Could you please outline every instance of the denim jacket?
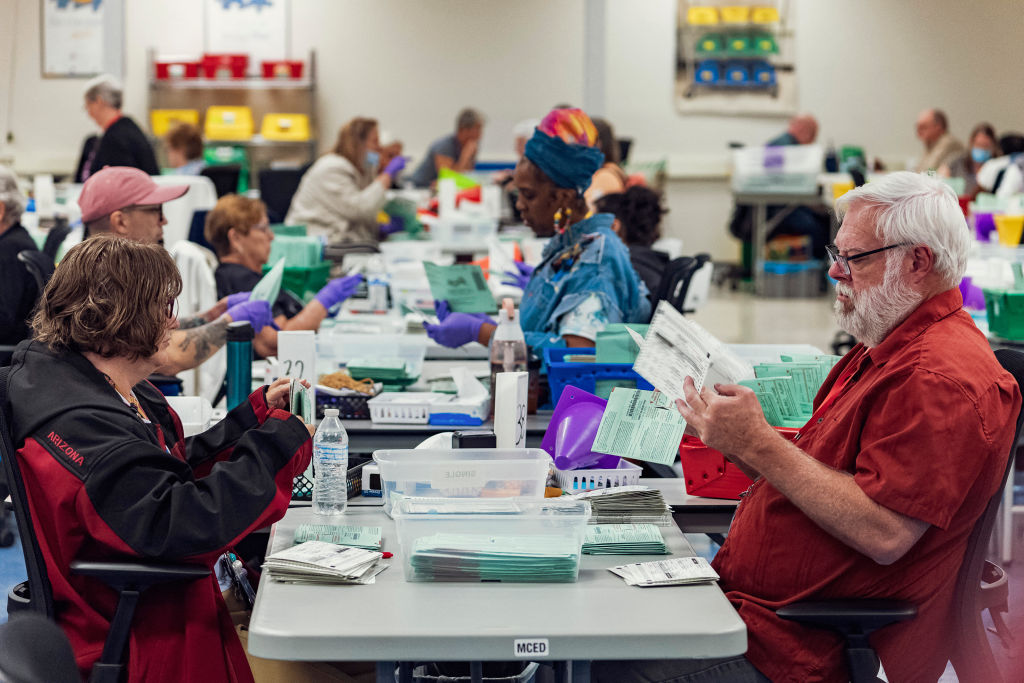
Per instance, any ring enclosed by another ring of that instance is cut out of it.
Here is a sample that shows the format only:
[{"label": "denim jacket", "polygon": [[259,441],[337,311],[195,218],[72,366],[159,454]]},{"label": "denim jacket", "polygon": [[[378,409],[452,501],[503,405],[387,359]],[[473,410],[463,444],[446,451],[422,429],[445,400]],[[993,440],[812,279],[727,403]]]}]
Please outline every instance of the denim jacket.
[{"label": "denim jacket", "polygon": [[[535,349],[565,345],[559,334],[559,319],[593,294],[601,301],[608,323],[632,322],[647,323],[651,312],[647,289],[632,267],[628,249],[611,229],[614,217],[604,213],[591,216],[552,238],[544,250],[541,261],[525,289],[520,308],[521,324],[528,344]],[[579,242],[583,249],[570,265],[564,264],[560,270],[555,268],[555,261]]]}]

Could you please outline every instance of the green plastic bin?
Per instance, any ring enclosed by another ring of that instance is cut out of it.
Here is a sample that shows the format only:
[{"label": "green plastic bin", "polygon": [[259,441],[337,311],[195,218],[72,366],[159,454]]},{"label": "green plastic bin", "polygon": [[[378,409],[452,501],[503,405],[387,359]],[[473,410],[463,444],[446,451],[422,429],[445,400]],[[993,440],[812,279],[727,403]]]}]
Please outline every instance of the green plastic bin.
[{"label": "green plastic bin", "polygon": [[304,237],[308,235],[307,225],[272,224],[270,227],[275,236],[283,236]]},{"label": "green plastic bin", "polygon": [[[316,265],[302,267],[294,266],[285,266],[282,282],[282,287],[305,302],[311,301],[315,295],[328,281],[331,266],[331,262],[323,262]],[[264,265],[263,270],[264,274],[270,270],[271,265]]]},{"label": "green plastic bin", "polygon": [[1019,340],[1024,339],[1024,291],[1018,291],[983,289],[989,329],[992,334],[998,337],[1009,340]]}]

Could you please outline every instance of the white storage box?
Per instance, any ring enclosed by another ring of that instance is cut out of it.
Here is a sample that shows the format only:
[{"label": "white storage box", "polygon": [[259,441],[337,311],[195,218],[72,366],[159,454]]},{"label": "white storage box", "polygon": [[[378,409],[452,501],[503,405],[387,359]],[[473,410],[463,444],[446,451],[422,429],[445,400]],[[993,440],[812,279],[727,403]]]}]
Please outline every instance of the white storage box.
[{"label": "white storage box", "polygon": [[776,147],[756,146],[735,150],[732,183],[733,192],[764,193],[784,193],[813,194],[818,192],[818,176],[823,170],[824,150],[820,145],[793,145]]},{"label": "white storage box", "polygon": [[433,406],[437,402],[449,399],[450,395],[428,392],[384,392],[366,402],[369,407],[371,420],[375,423],[386,424],[428,424]]},{"label": "white storage box", "polygon": [[403,498],[395,503],[392,514],[396,523],[406,581],[435,581],[572,582],[577,580],[582,546],[591,514],[589,503],[580,500],[507,498],[495,499]]},{"label": "white storage box", "polygon": [[418,449],[414,450],[378,450],[372,456],[379,465],[384,497],[384,511],[389,515],[395,499],[402,497],[487,498],[518,497],[543,498],[548,473],[552,462],[550,456],[541,449]]},{"label": "white storage box", "polygon": [[458,212],[453,217],[438,219],[430,228],[431,239],[442,244],[457,244],[464,241],[475,242],[483,242],[483,248],[486,252],[486,240],[497,234],[498,221],[483,215]]},{"label": "white storage box", "polygon": [[622,458],[616,469],[592,469],[564,470],[554,469],[555,476],[562,489],[570,493],[575,493],[590,490],[639,484],[642,471],[642,467]]},{"label": "white storage box", "polygon": [[194,396],[169,396],[165,398],[169,405],[179,417],[182,423],[184,436],[188,437],[205,431],[210,427],[213,409],[210,401],[202,397]]},{"label": "white storage box", "polygon": [[[381,334],[353,334],[340,331],[336,327],[317,336],[317,352],[318,364],[323,361],[322,367],[336,369],[339,364],[355,359],[378,358],[399,358],[405,361],[407,373],[411,376],[418,377],[422,374],[428,339],[425,335]],[[404,326],[404,322],[399,318],[392,319]]]}]

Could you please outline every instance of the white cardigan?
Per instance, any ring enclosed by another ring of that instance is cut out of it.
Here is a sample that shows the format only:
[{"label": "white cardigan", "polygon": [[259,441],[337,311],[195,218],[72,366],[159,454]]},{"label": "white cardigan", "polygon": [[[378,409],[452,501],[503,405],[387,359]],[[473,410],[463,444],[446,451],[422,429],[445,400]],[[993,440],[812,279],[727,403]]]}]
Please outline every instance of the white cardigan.
[{"label": "white cardigan", "polygon": [[385,202],[385,188],[368,173],[361,172],[346,158],[334,153],[329,153],[320,157],[304,175],[290,206],[285,223],[296,225],[306,224],[310,235],[327,235],[328,243],[365,242],[376,244],[379,240],[379,230],[376,218]]}]

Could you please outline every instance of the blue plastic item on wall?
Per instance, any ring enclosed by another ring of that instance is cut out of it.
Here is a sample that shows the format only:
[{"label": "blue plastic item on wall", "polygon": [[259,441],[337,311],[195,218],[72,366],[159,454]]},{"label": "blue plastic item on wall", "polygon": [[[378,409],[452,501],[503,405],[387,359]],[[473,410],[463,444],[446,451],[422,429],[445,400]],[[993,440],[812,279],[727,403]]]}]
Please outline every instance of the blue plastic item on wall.
[{"label": "blue plastic item on wall", "polygon": [[721,78],[721,70],[720,63],[715,60],[703,60],[697,64],[695,71],[694,79],[696,83],[711,84],[715,84],[719,82]]},{"label": "blue plastic item on wall", "polygon": [[731,85],[745,85],[750,83],[750,72],[747,65],[742,62],[729,62],[725,68],[723,77],[725,82]]},{"label": "blue plastic item on wall", "polygon": [[775,69],[770,63],[763,61],[758,61],[753,64],[751,68],[751,79],[753,83],[762,86],[774,85],[776,82],[776,73]]}]

